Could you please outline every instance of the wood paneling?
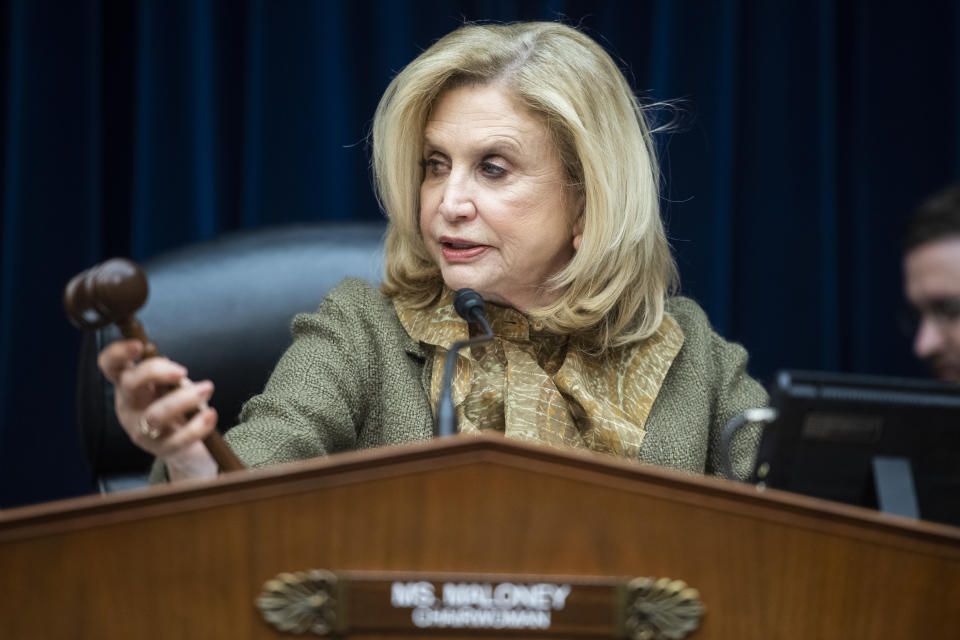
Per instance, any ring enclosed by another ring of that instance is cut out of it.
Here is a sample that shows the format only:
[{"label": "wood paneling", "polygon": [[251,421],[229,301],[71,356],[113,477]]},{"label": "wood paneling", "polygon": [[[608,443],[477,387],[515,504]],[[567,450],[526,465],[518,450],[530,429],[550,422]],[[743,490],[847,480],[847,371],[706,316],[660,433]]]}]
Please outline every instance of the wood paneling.
[{"label": "wood paneling", "polygon": [[264,582],[281,572],[310,569],[451,572],[599,576],[665,576],[681,579],[699,590],[708,612],[695,638],[855,638],[896,637],[957,638],[960,621],[960,529],[906,519],[789,494],[632,464],[599,456],[575,454],[514,443],[498,437],[462,438],[336,456],[258,471],[229,474],[209,483],[156,487],[137,494],[83,498],[0,512],[0,633],[4,638],[281,638],[263,622],[254,602]]}]

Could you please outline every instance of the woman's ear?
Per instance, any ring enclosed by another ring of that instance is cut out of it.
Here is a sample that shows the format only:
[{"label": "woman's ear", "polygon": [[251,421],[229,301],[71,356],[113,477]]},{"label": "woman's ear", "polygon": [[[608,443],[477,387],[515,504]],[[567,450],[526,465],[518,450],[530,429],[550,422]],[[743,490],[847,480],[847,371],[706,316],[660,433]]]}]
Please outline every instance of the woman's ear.
[{"label": "woman's ear", "polygon": [[582,241],[584,214],[582,209],[572,228],[573,234],[572,243],[575,251],[579,250]]}]

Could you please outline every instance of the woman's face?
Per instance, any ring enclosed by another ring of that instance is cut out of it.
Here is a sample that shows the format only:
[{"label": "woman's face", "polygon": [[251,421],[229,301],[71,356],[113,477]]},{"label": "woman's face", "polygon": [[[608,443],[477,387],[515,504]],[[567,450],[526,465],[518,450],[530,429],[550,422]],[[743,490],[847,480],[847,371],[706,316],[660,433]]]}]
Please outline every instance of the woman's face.
[{"label": "woman's face", "polygon": [[446,283],[452,289],[472,287],[486,299],[524,311],[553,302],[561,293],[544,289],[545,282],[567,264],[573,255],[579,205],[564,187],[565,175],[560,157],[544,125],[497,86],[467,86],[446,91],[437,100],[425,129],[423,146],[424,176],[420,192],[420,227],[422,236]]}]

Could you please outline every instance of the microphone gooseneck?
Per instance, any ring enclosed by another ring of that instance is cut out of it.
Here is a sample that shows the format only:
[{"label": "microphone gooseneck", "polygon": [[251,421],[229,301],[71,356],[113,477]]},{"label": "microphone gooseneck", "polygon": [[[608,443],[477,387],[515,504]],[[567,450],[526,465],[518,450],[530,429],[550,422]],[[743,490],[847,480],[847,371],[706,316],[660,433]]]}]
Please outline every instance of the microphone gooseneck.
[{"label": "microphone gooseneck", "polygon": [[493,332],[485,316],[483,299],[475,290],[464,288],[456,291],[454,295],[454,307],[459,316],[468,322],[480,325],[485,334],[467,340],[454,342],[446,356],[434,432],[435,437],[454,435],[458,431],[456,411],[453,403],[452,392],[452,379],[457,355],[463,348],[489,342],[493,340]]},{"label": "microphone gooseneck", "polygon": [[[467,288],[463,288],[455,292],[453,301],[454,307],[459,316],[469,322],[485,325],[486,321],[484,313],[485,309],[482,296],[474,290]],[[489,334],[489,329],[485,328]]]}]

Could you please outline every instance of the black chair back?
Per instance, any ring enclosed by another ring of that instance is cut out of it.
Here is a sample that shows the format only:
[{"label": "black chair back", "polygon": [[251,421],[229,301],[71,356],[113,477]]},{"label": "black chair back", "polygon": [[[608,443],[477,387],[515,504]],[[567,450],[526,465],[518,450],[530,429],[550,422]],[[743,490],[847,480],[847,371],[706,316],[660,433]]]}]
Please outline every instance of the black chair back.
[{"label": "black chair back", "polygon": [[[382,241],[386,226],[379,224],[323,224],[270,228],[227,234],[213,241],[189,246],[156,257],[143,265],[149,279],[150,295],[138,317],[162,354],[186,366],[192,380],[213,379],[216,388],[210,404],[218,410],[221,431],[235,425],[243,402],[261,390],[277,361],[290,342],[289,324],[296,313],[314,311],[327,292],[346,276],[357,276],[379,284],[383,265]],[[143,484],[152,461],[150,456],[132,444],[117,421],[113,407],[113,389],[96,367],[97,354],[106,344],[120,337],[114,326],[85,335],[81,349],[78,377],[78,420],[81,437],[94,479],[104,491]]]}]

